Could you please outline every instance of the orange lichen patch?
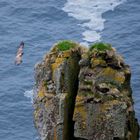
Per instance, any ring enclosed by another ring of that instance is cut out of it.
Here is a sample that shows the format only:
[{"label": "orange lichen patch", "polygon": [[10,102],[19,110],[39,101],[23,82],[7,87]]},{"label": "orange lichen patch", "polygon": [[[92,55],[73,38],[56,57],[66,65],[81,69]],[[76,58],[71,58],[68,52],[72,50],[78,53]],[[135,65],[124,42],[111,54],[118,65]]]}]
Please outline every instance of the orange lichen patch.
[{"label": "orange lichen patch", "polygon": [[114,80],[115,81],[122,84],[123,82],[124,84],[125,78],[124,73],[122,72],[118,72],[118,71],[113,69],[109,67],[107,68],[105,68],[102,72],[102,76],[105,76],[109,78]]},{"label": "orange lichen patch", "polygon": [[55,126],[54,129],[54,140],[57,140],[57,130]]}]

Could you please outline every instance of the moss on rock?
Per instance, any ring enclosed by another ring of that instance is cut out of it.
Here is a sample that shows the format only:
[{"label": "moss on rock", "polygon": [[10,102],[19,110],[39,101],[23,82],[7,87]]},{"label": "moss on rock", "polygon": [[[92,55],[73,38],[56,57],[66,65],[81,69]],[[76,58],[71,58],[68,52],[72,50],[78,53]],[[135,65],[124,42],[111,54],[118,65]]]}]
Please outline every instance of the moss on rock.
[{"label": "moss on rock", "polygon": [[71,49],[75,47],[77,44],[71,41],[65,40],[64,41],[60,41],[56,46],[57,47],[59,51],[66,51]]},{"label": "moss on rock", "polygon": [[92,45],[91,44],[90,51],[95,50],[100,51],[111,50],[112,49],[111,44],[104,43],[100,42],[101,43],[96,43]]}]

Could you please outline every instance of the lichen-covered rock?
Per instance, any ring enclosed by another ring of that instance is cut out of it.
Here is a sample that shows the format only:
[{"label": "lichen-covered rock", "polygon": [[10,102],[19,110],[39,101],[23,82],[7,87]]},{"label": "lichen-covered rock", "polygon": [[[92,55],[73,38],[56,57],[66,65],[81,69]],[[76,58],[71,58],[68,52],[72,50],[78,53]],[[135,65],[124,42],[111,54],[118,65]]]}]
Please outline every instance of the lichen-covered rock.
[{"label": "lichen-covered rock", "polygon": [[[69,132],[73,129],[73,125],[67,125],[73,123],[72,119],[74,110],[74,101],[77,93],[77,89],[76,89],[78,82],[79,66],[78,64],[81,57],[82,47],[79,46],[79,44],[69,41],[63,41],[56,44],[55,44],[49,53],[45,56],[43,61],[35,67],[36,74],[35,75],[37,91],[37,95],[34,99],[34,109],[35,107],[34,116],[34,120],[36,128],[37,128],[41,138],[41,140],[59,140],[66,139],[67,136],[72,137],[73,132]],[[65,115],[65,119],[64,121],[64,117]],[[69,121],[69,117],[70,115],[70,119]],[[70,131],[66,130],[70,129]]]},{"label": "lichen-covered rock", "polygon": [[133,103],[131,95],[130,79],[131,73],[128,65],[125,64],[123,58],[117,54],[114,48],[112,48],[110,44],[98,43],[94,44],[89,50],[81,46],[77,43],[70,41],[61,41],[53,46],[50,52],[46,54],[42,62],[36,65],[35,70],[35,74],[37,94],[34,97],[34,119],[35,125],[39,133],[41,140],[138,140],[138,134],[139,130],[137,121],[135,118],[133,107]]},{"label": "lichen-covered rock", "polygon": [[[107,46],[101,43],[102,44],[97,44],[93,45],[88,53],[89,55],[88,59],[83,61],[90,61],[90,65],[81,65],[79,76],[79,85],[78,94],[76,98],[76,104],[73,118],[75,122],[75,129],[74,133],[76,137],[84,138],[88,140],[138,140],[138,126],[137,122],[134,117],[134,111],[129,108],[133,108],[133,104],[131,96],[130,77],[131,73],[128,65],[125,64],[121,56],[119,56],[113,48],[109,45]],[[133,121],[133,125],[131,124]]]}]

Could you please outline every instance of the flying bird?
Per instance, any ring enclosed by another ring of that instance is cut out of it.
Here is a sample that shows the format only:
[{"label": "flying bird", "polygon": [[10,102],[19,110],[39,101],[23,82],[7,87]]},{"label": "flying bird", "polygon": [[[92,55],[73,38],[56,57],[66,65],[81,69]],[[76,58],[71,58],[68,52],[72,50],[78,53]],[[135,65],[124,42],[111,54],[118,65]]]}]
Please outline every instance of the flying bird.
[{"label": "flying bird", "polygon": [[20,65],[22,62],[22,57],[24,53],[23,52],[24,44],[23,40],[20,44],[16,54],[15,63],[16,65]]}]

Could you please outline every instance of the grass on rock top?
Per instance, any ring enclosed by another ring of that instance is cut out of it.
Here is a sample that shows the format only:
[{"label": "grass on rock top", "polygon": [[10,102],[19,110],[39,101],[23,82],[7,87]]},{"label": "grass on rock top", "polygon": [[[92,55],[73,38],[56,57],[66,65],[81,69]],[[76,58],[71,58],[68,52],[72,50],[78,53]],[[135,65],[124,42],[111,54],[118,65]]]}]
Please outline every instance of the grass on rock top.
[{"label": "grass on rock top", "polygon": [[106,43],[96,43],[92,45],[91,45],[90,50],[91,52],[94,48],[95,49],[99,51],[111,50],[112,49],[110,44]]},{"label": "grass on rock top", "polygon": [[59,51],[66,51],[70,49],[75,47],[76,46],[76,42],[75,44],[74,42],[65,40],[66,41],[62,41],[57,44],[57,47]]}]

